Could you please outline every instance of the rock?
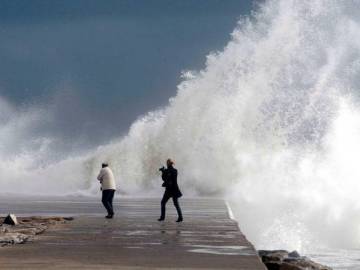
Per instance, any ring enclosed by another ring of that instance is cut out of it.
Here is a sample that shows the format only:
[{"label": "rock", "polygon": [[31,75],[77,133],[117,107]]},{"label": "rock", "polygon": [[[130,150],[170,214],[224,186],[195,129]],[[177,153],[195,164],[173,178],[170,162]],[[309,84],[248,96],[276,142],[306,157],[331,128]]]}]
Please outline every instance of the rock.
[{"label": "rock", "polygon": [[[17,233],[21,233],[29,235],[36,235],[40,234],[45,231],[48,227],[46,226],[38,225],[34,225],[32,226],[19,228],[15,229],[11,229],[11,232]],[[7,231],[9,231],[8,229]]]},{"label": "rock", "polygon": [[332,270],[331,268],[314,262],[308,258],[300,255],[297,251],[289,252],[285,250],[272,250],[268,251],[264,250],[260,250],[258,253],[268,270]]},{"label": "rock", "polygon": [[262,256],[271,254],[276,253],[287,255],[288,253],[288,251],[284,250],[258,250],[258,253],[261,258]]},{"label": "rock", "polygon": [[291,257],[283,259],[283,262],[295,263],[301,260],[302,259],[306,259],[304,257],[292,258]]},{"label": "rock", "polygon": [[[59,224],[63,224],[73,219],[74,218],[51,217],[31,217],[21,218],[16,219],[15,215],[10,215],[5,218],[0,218],[0,223],[3,223],[0,227],[0,247],[12,244],[19,244],[24,243],[30,239],[36,238],[34,237],[40,234],[50,227]],[[10,224],[17,224],[17,226],[9,225]]]},{"label": "rock", "polygon": [[269,262],[282,262],[284,259],[288,257],[288,252],[285,250],[272,250],[268,251],[264,250],[259,250],[258,253],[264,263]]},{"label": "rock", "polygon": [[3,235],[0,235],[0,245],[3,246],[11,244],[20,244],[24,243],[28,240],[30,236],[20,233],[7,233]]},{"label": "rock", "polygon": [[288,256],[292,258],[299,258],[300,256],[300,254],[295,250],[296,251],[291,251],[293,252],[288,253]]},{"label": "rock", "polygon": [[3,222],[3,224],[12,225],[18,225],[18,222],[16,216],[13,214],[9,214],[5,219]]},{"label": "rock", "polygon": [[282,264],[279,262],[268,262],[265,264],[268,270],[280,270],[280,268]]},{"label": "rock", "polygon": [[288,263],[283,263],[280,268],[279,270],[301,270],[314,269],[312,268],[304,268],[300,266],[295,265]]}]

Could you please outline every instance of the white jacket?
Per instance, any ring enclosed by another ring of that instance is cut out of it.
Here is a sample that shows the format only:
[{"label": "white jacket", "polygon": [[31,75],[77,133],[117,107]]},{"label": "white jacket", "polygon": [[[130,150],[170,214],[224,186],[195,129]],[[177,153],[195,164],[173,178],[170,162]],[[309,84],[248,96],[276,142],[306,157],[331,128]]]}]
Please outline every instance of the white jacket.
[{"label": "white jacket", "polygon": [[101,169],[99,174],[97,178],[100,182],[101,184],[102,190],[107,190],[111,189],[116,190],[116,185],[114,176],[112,170],[108,167],[106,167]]}]

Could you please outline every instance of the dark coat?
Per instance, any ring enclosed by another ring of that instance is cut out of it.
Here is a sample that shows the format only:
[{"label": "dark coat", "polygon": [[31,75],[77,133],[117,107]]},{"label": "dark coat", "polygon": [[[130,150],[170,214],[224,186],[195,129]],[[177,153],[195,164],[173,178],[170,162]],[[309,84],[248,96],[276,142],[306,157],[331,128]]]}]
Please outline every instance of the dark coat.
[{"label": "dark coat", "polygon": [[162,178],[164,182],[162,186],[165,187],[165,192],[171,197],[176,197],[178,198],[182,196],[182,194],[178,186],[177,179],[177,170],[173,167],[172,166],[165,169],[162,172]]}]

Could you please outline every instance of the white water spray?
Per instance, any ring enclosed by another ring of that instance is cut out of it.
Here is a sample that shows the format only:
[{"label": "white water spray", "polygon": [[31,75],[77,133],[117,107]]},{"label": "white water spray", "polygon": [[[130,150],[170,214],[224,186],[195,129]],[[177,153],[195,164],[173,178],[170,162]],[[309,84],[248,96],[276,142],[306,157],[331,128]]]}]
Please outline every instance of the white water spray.
[{"label": "white water spray", "polygon": [[205,69],[199,72],[184,72],[186,78],[178,87],[178,92],[165,109],[150,113],[133,124],[127,136],[82,156],[48,164],[43,162],[51,155],[46,149],[49,139],[28,140],[33,145],[9,155],[9,147],[25,139],[34,123],[43,119],[43,114],[37,112],[8,114],[16,109],[1,100],[1,149],[0,182],[3,193],[69,194],[79,192],[95,192],[98,188],[94,177],[101,162],[105,160],[111,163],[123,191],[129,194],[145,193],[159,186],[157,169],[167,157],[175,158],[180,174],[180,183],[185,195],[193,194],[224,196],[231,202],[244,231],[258,248],[287,248],[305,251],[311,246],[360,247],[360,173],[357,156],[360,151],[360,115],[357,104],[360,63],[360,4],[355,1],[313,0],[276,0],[265,2],[251,18],[241,20],[224,51],[209,55]]}]

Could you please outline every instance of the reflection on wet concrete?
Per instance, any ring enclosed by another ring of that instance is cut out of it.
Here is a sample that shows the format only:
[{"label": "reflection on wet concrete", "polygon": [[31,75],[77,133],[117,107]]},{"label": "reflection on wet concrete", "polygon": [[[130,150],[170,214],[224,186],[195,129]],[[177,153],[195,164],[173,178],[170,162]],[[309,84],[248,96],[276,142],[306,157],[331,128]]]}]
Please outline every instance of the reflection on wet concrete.
[{"label": "reflection on wet concrete", "polygon": [[203,245],[193,245],[189,251],[191,252],[200,253],[204,253],[220,255],[237,255],[248,256],[252,256],[256,254],[254,250],[246,246],[223,246]]}]

